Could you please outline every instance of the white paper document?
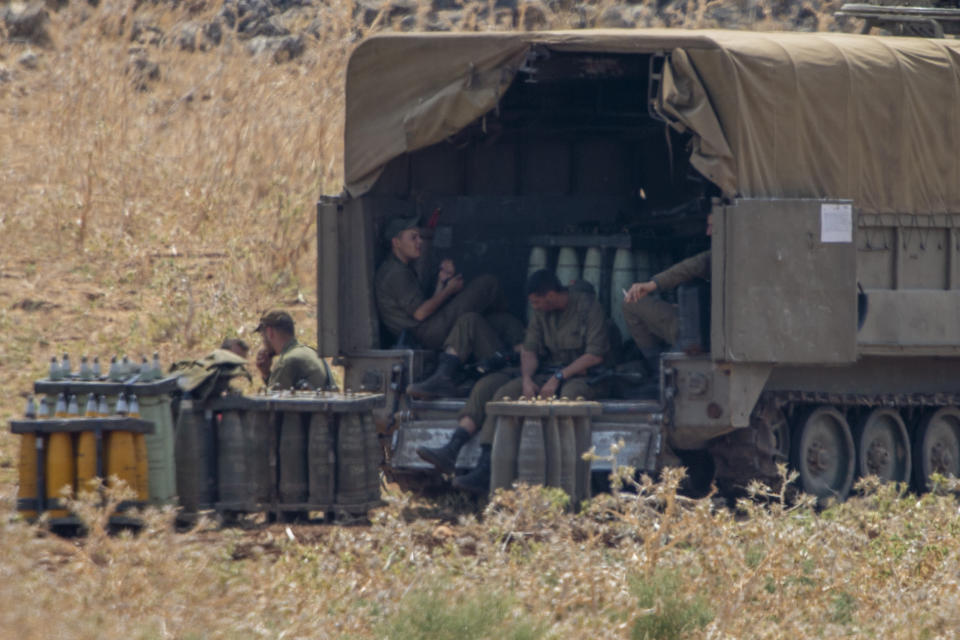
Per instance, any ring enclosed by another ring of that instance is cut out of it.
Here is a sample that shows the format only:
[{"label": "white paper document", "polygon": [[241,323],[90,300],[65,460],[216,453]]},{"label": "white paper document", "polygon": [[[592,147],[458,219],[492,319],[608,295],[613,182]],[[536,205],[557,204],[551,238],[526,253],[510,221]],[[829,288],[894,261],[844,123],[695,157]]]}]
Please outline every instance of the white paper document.
[{"label": "white paper document", "polygon": [[852,242],[853,217],[851,204],[821,204],[821,243],[848,243]]}]

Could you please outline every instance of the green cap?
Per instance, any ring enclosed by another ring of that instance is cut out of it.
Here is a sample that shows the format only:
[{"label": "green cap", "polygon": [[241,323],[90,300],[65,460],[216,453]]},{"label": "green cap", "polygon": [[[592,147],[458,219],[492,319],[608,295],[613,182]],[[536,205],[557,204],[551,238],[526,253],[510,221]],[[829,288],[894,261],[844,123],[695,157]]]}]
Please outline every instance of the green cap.
[{"label": "green cap", "polygon": [[383,229],[383,236],[386,241],[390,241],[392,238],[396,237],[406,230],[419,227],[419,216],[412,216],[407,218],[399,217],[393,218],[387,221]]},{"label": "green cap", "polygon": [[280,310],[274,310],[267,313],[260,318],[258,326],[256,327],[255,332],[260,332],[267,327],[273,327],[282,329],[289,333],[294,334],[294,322],[292,318],[287,312]]}]

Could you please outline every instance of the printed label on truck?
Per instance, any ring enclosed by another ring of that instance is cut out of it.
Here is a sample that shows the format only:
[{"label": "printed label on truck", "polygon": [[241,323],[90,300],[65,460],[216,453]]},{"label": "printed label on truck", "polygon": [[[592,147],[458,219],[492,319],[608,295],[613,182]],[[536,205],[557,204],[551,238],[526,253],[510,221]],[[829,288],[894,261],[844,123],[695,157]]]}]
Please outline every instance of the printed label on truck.
[{"label": "printed label on truck", "polygon": [[852,204],[830,204],[826,203],[821,205],[821,243],[852,243]]}]

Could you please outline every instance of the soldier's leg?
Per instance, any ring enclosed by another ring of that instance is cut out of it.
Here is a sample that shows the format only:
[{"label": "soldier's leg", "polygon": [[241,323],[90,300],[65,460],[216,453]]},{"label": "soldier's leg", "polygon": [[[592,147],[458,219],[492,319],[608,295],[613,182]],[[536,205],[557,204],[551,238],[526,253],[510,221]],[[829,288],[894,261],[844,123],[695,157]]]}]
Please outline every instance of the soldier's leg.
[{"label": "soldier's leg", "polygon": [[494,327],[479,313],[470,312],[462,315],[457,319],[443,345],[446,352],[458,356],[463,363],[474,356],[479,359],[488,358],[506,347]]},{"label": "soldier's leg", "polygon": [[460,450],[477,430],[478,426],[483,423],[485,414],[484,410],[486,403],[492,399],[499,388],[511,380],[511,375],[504,373],[498,372],[483,377],[473,386],[465,406],[458,415],[458,426],[447,443],[441,447],[421,447],[417,449],[418,455],[435,466],[440,471],[444,473],[455,473],[456,463]]},{"label": "soldier's leg", "polygon": [[499,284],[496,278],[490,275],[484,275],[476,278],[431,316],[425,320],[414,330],[414,334],[425,347],[438,350],[442,348],[442,344],[460,316],[468,312],[484,313],[497,301],[500,294]]},{"label": "soldier's leg", "polygon": [[[486,495],[489,490],[492,462],[491,458],[493,441],[496,431],[496,419],[485,414],[482,428],[478,437],[481,453],[476,467],[468,473],[454,478],[452,485],[456,488],[477,495]],[[495,391],[493,399],[516,398],[522,393],[522,378],[514,378]]]},{"label": "soldier's leg", "polygon": [[479,313],[469,312],[462,315],[456,320],[450,333],[443,342],[436,369],[431,376],[408,387],[407,391],[412,397],[425,398],[441,396],[456,396],[458,391],[456,379],[462,364],[475,355],[479,359],[489,358],[505,347],[494,329]]},{"label": "soldier's leg", "polygon": [[561,385],[559,393],[560,397],[572,400],[582,399],[585,400],[591,400],[596,397],[595,388],[588,384],[586,377],[576,377],[564,381]]},{"label": "soldier's leg", "polygon": [[661,346],[663,342],[671,345],[676,341],[678,329],[678,312],[676,306],[661,300],[646,297],[636,302],[623,302],[623,309],[624,318],[630,333],[638,347],[643,351],[655,349]]},{"label": "soldier's leg", "polygon": [[495,312],[484,314],[486,319],[494,329],[508,348],[511,348],[516,345],[522,343],[525,335],[525,327],[521,321],[512,314],[505,312]]},{"label": "soldier's leg", "polygon": [[459,424],[471,433],[476,432],[480,425],[485,424],[485,404],[495,398],[498,391],[513,379],[514,375],[502,371],[483,376],[477,381],[472,389],[465,405],[458,415]]},{"label": "soldier's leg", "polygon": [[[505,398],[517,399],[522,393],[522,378],[517,377],[502,385],[495,393],[493,397],[496,400],[501,400]],[[496,422],[492,417],[485,414],[485,417],[482,423],[482,428],[478,437],[478,442],[482,445],[484,444],[491,445],[495,434],[496,426]]]}]

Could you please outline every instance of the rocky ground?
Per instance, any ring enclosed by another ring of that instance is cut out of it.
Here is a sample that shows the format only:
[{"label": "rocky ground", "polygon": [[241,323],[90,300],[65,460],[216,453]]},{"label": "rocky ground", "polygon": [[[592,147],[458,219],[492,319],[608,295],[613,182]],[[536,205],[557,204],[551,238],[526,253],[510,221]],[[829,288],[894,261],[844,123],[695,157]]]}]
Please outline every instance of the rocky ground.
[{"label": "rocky ground", "polygon": [[[510,30],[668,27],[703,28],[757,28],[801,31],[852,30],[856,25],[833,16],[842,0],[647,0],[620,2],[613,1],[539,0],[358,0],[350,4],[350,19],[355,22],[358,40],[366,30],[439,31],[490,29]],[[223,0],[219,2],[170,0],[151,3],[120,3],[116,28],[128,38],[136,72],[143,80],[144,85],[157,78],[158,68],[148,60],[151,47],[172,46],[187,52],[205,51],[228,45],[277,62],[298,59],[312,41],[322,41],[332,30],[331,23],[345,19],[341,11],[323,0]],[[67,2],[38,0],[32,3],[11,2],[0,12],[7,40],[44,47],[52,45],[47,28],[50,12],[60,10]],[[159,5],[186,9],[186,17],[168,25],[151,18],[150,11],[139,11],[144,5],[154,10]],[[36,68],[37,52],[26,52],[16,62],[24,69]],[[101,5],[96,0],[77,12],[76,20],[82,20]]]}]

